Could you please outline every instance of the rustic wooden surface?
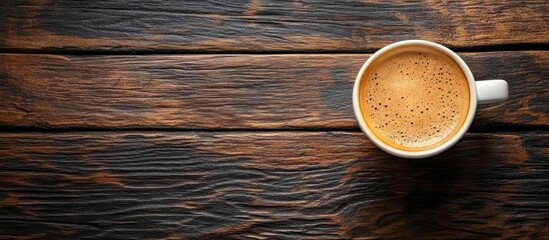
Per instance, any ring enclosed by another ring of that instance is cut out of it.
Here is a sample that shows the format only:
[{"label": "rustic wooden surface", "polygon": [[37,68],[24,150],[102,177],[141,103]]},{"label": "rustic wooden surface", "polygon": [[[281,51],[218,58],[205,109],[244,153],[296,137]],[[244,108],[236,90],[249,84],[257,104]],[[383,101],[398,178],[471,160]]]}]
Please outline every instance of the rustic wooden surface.
[{"label": "rustic wooden surface", "polygon": [[2,192],[0,224],[0,237],[5,238],[27,235],[50,239],[89,238],[209,238],[345,239],[360,237],[367,239],[394,238],[423,239],[428,232],[429,238],[448,239],[522,238],[527,239],[541,239],[549,234],[549,151],[549,135],[545,132],[494,134],[471,134],[449,151],[441,155],[423,160],[400,159],[383,153],[366,140],[362,133],[336,132],[245,132],[138,132],[10,133],[0,134],[0,188]]},{"label": "rustic wooden surface", "polygon": [[343,1],[321,0],[314,1],[302,0],[270,1],[260,0],[238,1],[192,1],[160,0],[116,1],[12,0],[0,2],[0,31],[5,35],[0,40],[0,49],[15,51],[27,50],[66,51],[206,51],[370,51],[395,41],[418,38],[439,42],[456,48],[483,48],[545,44],[549,41],[549,2],[542,0],[518,1],[453,1],[449,2],[427,1],[404,2],[400,1],[361,1],[349,0]]},{"label": "rustic wooden surface", "polygon": [[[549,1],[413,1],[257,1],[102,1],[16,0],[0,2],[0,239],[541,239],[549,237],[549,44]],[[418,161],[392,157],[373,146],[358,129],[351,108],[351,88],[358,69],[374,50],[394,41],[417,38],[439,42],[459,52],[478,79],[500,78],[509,81],[510,100],[480,107],[470,132],[460,143],[441,155]]]},{"label": "rustic wooden surface", "polygon": [[[72,128],[128,128],[241,129],[245,128],[264,129],[307,129],[358,129],[352,109],[351,97],[354,78],[362,65],[369,55],[353,54],[239,55],[177,55],[69,56],[49,55],[5,54],[0,56],[0,92],[4,97],[0,110],[0,127]],[[508,101],[481,107],[472,128],[491,126],[549,126],[549,91],[540,91],[549,87],[549,55],[547,51],[509,51],[505,52],[467,53],[461,54],[470,65],[477,79],[501,78],[507,80],[510,86],[510,97]]]}]

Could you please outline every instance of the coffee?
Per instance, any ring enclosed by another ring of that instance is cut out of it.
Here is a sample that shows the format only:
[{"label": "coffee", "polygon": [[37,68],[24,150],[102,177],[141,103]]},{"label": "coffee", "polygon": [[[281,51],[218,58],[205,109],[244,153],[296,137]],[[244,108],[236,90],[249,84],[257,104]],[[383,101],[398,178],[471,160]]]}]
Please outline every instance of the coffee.
[{"label": "coffee", "polygon": [[395,148],[407,151],[421,151],[431,149],[441,145],[452,138],[466,121],[470,104],[470,92],[467,79],[459,65],[452,58],[440,51],[424,46],[406,46],[393,49],[376,58],[367,69],[360,84],[359,93],[359,104],[363,119],[368,127],[378,139]]}]

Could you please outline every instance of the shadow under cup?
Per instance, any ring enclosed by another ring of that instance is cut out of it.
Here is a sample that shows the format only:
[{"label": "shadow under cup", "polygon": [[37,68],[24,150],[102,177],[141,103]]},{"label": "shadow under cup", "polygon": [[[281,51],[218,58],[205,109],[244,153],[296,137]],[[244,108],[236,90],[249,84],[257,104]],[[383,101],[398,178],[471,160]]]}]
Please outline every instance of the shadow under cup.
[{"label": "shadow under cup", "polygon": [[[476,102],[474,98],[475,90],[470,85],[473,80],[468,68],[464,70],[457,61],[439,48],[445,48],[437,44],[437,48],[424,44],[403,44],[382,49],[372,56],[365,64],[361,72],[358,88],[358,105],[361,116],[356,118],[362,122],[361,127],[375,144],[387,151],[406,153],[405,157],[432,155],[444,150],[447,145],[453,145],[468,128],[475,110]],[[467,70],[471,79],[467,80]],[[460,58],[461,65],[466,65]]]}]

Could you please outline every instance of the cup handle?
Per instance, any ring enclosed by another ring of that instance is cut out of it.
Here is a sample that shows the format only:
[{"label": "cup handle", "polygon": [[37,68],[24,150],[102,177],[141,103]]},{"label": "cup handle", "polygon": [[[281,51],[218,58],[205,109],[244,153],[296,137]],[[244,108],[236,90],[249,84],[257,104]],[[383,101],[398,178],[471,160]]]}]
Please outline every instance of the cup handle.
[{"label": "cup handle", "polygon": [[477,91],[477,100],[478,104],[483,104],[496,102],[506,100],[508,97],[508,83],[504,80],[484,80],[475,82]]}]

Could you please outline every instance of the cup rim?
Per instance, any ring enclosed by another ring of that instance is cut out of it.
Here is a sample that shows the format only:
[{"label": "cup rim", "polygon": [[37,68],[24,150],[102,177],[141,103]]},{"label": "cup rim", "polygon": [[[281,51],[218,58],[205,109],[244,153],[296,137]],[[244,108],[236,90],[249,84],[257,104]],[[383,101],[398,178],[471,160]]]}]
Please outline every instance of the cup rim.
[{"label": "cup rim", "polygon": [[[436,155],[446,150],[454,145],[462,138],[469,128],[475,115],[477,104],[477,96],[474,76],[469,68],[463,60],[454,52],[448,48],[440,44],[423,40],[405,40],[390,44],[382,48],[369,57],[362,66],[355,80],[353,91],[353,110],[359,126],[369,139],[379,148],[386,152],[399,157],[415,159],[418,158],[424,158]],[[369,65],[380,56],[395,48],[414,45],[430,47],[447,55],[455,61],[460,67],[468,81],[470,97],[470,101],[469,110],[465,121],[457,133],[444,143],[434,148],[420,151],[405,151],[391,146],[378,139],[372,131],[367,127],[360,108],[359,101],[359,92],[360,84]]]}]

